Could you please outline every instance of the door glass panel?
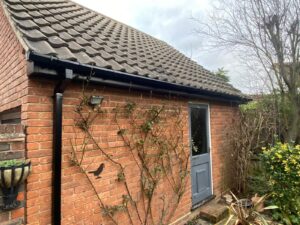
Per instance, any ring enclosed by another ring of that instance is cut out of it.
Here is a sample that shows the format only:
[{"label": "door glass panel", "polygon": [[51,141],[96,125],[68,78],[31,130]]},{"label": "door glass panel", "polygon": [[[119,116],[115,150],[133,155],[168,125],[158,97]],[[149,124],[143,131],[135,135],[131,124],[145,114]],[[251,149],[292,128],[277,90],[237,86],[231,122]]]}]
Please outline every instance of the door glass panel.
[{"label": "door glass panel", "polygon": [[200,108],[192,107],[191,110],[191,138],[192,138],[191,142],[192,150],[192,154],[193,156],[202,154],[207,153],[208,153],[208,148],[207,119],[207,109],[205,108]]}]

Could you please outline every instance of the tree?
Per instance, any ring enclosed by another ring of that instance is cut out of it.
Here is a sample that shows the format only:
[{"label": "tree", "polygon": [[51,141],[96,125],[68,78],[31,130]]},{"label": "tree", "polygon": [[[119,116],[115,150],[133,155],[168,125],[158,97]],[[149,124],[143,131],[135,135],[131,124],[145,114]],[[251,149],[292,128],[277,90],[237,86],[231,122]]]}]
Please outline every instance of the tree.
[{"label": "tree", "polygon": [[230,80],[229,76],[226,74],[228,74],[228,70],[226,70],[222,67],[223,68],[217,68],[219,69],[215,72],[215,76],[216,75],[221,78],[226,82],[229,82]]},{"label": "tree", "polygon": [[[237,52],[253,66],[262,70],[267,78],[276,102],[278,106],[278,112],[284,119],[280,119],[280,123],[285,122],[288,129],[284,135],[284,141],[300,141],[300,54],[300,0],[218,0],[207,22],[196,20],[200,27],[195,31],[207,41],[210,47],[226,49]],[[282,105],[288,109],[280,107]]]}]

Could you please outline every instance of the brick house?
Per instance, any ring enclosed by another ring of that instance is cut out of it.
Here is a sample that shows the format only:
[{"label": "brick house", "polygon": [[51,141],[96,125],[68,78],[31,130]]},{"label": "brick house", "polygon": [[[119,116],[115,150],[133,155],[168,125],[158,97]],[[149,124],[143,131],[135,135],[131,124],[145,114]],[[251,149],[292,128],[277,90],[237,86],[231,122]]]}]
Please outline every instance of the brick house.
[{"label": "brick house", "polygon": [[[187,118],[183,136],[188,144],[192,138],[200,151],[185,149],[190,155],[189,169],[190,173],[187,181],[186,190],[170,222],[174,224],[183,224],[189,216],[191,210],[213,196],[218,196],[225,190],[224,177],[230,178],[230,171],[225,169],[230,160],[226,157],[230,153],[222,148],[226,143],[224,131],[237,114],[237,105],[248,100],[241,93],[223,80],[205,69],[164,42],[150,36],[126,25],[67,0],[1,0],[0,5],[0,155],[0,160],[16,158],[29,158],[32,163],[32,172],[17,198],[23,202],[19,208],[8,212],[0,212],[0,224],[61,224],[90,224],[114,224],[101,211],[97,197],[79,168],[70,163],[70,154],[72,147],[69,140],[74,137],[74,111],[80,100],[83,81],[89,79],[90,85],[86,92],[94,96],[103,96],[102,108],[109,110],[116,105],[126,103],[128,99],[148,105],[159,104],[163,100],[166,104],[180,106]],[[106,166],[101,175],[101,179],[97,180],[90,173],[90,178],[102,200],[108,204],[121,201],[120,188],[115,182],[114,167]],[[105,123],[98,121],[96,125],[99,145],[111,152],[121,160],[130,162],[130,157],[121,155],[124,145],[117,136],[118,129],[110,122]],[[124,212],[116,217],[123,224],[130,224]],[[101,160],[105,160],[92,151],[86,160],[97,157]],[[96,168],[98,163],[94,163],[91,167]],[[135,218],[134,224],[139,224]],[[135,180],[128,183],[140,182]]]}]

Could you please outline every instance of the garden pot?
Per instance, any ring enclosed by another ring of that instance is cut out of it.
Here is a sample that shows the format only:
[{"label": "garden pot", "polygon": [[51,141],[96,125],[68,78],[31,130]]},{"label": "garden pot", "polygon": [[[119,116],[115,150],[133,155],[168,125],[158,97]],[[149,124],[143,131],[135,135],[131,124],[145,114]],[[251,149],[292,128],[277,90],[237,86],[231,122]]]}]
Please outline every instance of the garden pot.
[{"label": "garden pot", "polygon": [[2,167],[0,165],[0,187],[2,191],[3,195],[3,206],[0,206],[2,210],[10,210],[15,208],[19,206],[21,202],[17,201],[18,190],[20,186],[27,178],[31,170],[31,161],[27,160],[25,161],[19,165],[8,166]]}]

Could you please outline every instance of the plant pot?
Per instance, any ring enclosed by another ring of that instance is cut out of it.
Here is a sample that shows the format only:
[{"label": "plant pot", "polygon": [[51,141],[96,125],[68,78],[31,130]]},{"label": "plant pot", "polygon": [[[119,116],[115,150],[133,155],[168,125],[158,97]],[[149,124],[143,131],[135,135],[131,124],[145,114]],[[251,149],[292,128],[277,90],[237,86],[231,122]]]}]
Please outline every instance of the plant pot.
[{"label": "plant pot", "polygon": [[19,206],[21,202],[17,201],[18,190],[20,186],[27,178],[31,170],[31,161],[27,160],[25,161],[19,165],[5,166],[0,167],[0,187],[3,193],[3,206],[0,206],[1,210],[10,210],[15,208]]}]

